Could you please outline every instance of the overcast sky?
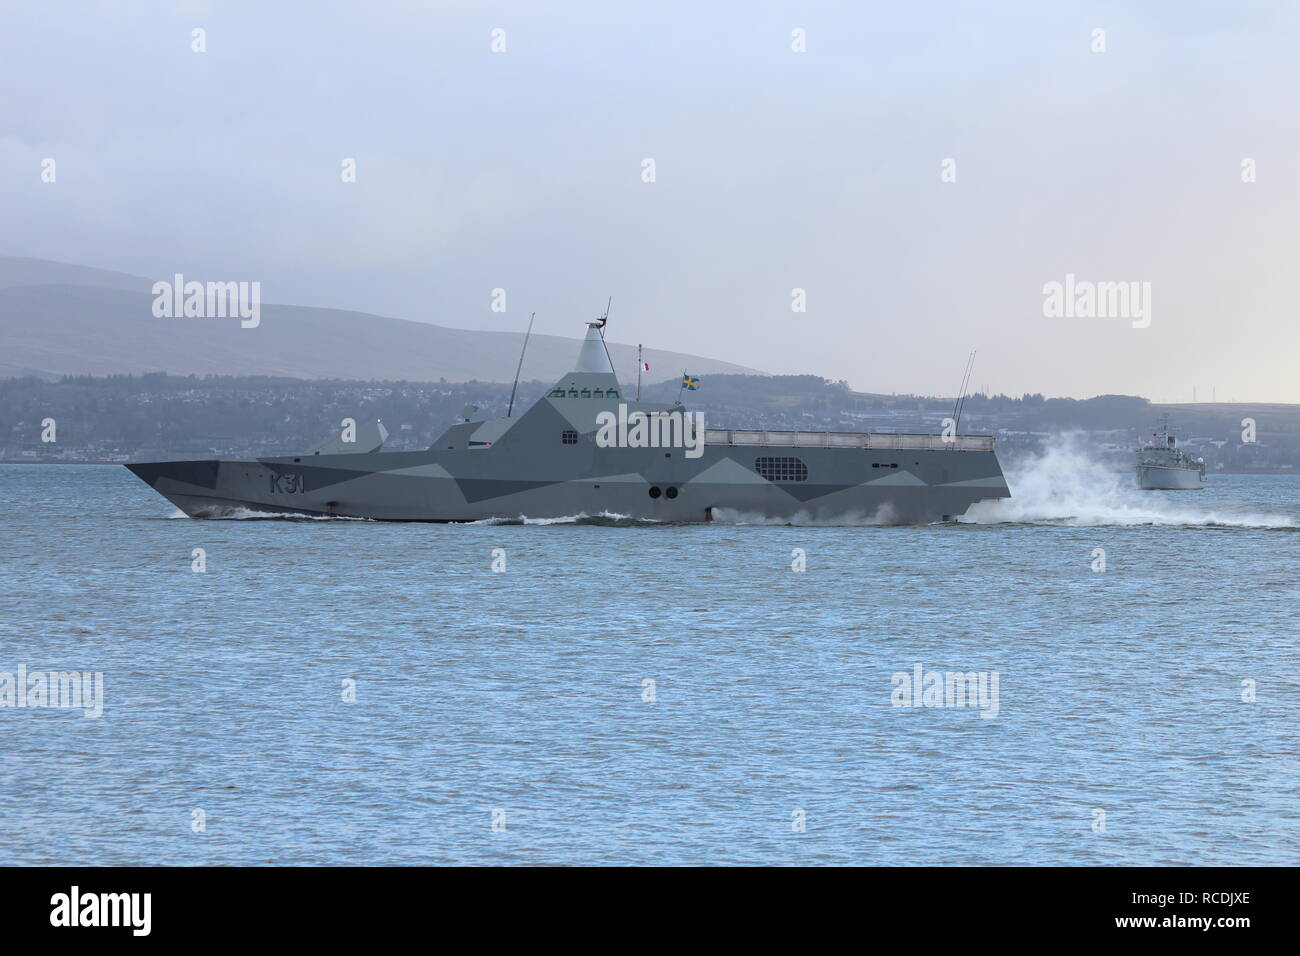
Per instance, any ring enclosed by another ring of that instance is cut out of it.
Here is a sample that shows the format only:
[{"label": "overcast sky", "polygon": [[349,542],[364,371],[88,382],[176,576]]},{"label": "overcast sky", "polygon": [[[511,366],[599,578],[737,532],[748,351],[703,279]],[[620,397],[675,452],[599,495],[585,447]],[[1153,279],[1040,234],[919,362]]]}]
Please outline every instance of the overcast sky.
[{"label": "overcast sky", "polygon": [[[6,0],[0,6],[0,254],[43,257],[159,277],[262,281],[264,300],[356,309],[458,327],[522,330],[535,309],[540,331],[577,336],[613,294],[610,339],[708,355],[773,372],[815,372],[872,391],[954,392],[969,350],[979,349],[973,384],[1012,394],[1143,394],[1158,400],[1223,400],[1300,402],[1300,336],[1294,278],[1300,246],[1300,3],[1083,3],[522,3],[101,3]],[[1079,280],[1151,282],[1150,327],[1123,318],[1045,317],[1043,286],[1072,272]],[[507,312],[490,311],[492,289],[506,289]],[[42,159],[56,159],[57,181],[41,183]],[[191,52],[193,28],[206,29],[206,53]],[[356,158],[357,182],[340,180],[345,157]],[[806,289],[807,312],[791,311],[794,288]],[[807,52],[792,51],[793,30],[805,30]],[[504,29],[505,53],[491,51],[495,28]],[[1244,159],[1254,160],[1257,182],[1243,182]],[[955,160],[956,182],[941,179],[946,158]],[[645,158],[655,160],[655,182],[642,181]]]}]

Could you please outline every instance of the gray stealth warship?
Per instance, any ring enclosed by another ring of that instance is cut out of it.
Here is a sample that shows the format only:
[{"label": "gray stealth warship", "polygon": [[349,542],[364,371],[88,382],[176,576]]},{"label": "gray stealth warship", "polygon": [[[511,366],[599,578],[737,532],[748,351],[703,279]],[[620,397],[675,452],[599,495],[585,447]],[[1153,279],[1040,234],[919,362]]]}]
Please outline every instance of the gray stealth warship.
[{"label": "gray stealth warship", "polygon": [[[683,405],[627,400],[609,361],[600,322],[589,323],[575,368],[518,417],[455,423],[425,451],[381,452],[387,432],[379,422],[334,435],[307,453],[273,458],[132,463],[125,466],[188,516],[202,518],[250,512],[442,522],[611,514],[669,522],[701,522],[716,519],[842,521],[918,523],[952,519],[977,501],[1010,497],[991,437],[747,430],[700,428],[701,413],[688,414]],[[637,422],[675,426],[637,429]]]}]

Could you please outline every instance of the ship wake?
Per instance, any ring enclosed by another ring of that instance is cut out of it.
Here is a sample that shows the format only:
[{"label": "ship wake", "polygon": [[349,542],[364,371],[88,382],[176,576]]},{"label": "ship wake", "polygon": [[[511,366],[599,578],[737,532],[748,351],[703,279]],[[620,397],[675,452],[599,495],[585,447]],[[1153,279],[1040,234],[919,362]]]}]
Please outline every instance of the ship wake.
[{"label": "ship wake", "polygon": [[829,513],[804,511],[785,516],[777,516],[723,507],[712,508],[712,520],[720,524],[813,527],[859,527],[896,525],[901,523],[893,507],[886,502],[870,512],[854,511]]},{"label": "ship wake", "polygon": [[1244,512],[1203,501],[1200,491],[1164,492],[1138,490],[1132,472],[1118,472],[1092,458],[1078,435],[1056,435],[1044,453],[1006,469],[1012,498],[974,504],[958,521],[965,524],[1038,524],[1087,527],[1102,526],[1188,526],[1271,529],[1300,527],[1295,518],[1277,514]]},{"label": "ship wake", "polygon": [[[350,521],[367,521],[372,520],[364,517],[329,515],[313,515],[304,513],[260,511],[243,506],[234,506],[214,510],[211,514],[203,515],[204,520],[240,520],[316,521],[327,522]],[[178,507],[168,518],[173,519],[192,518]]]},{"label": "ship wake", "polygon": [[555,525],[583,525],[613,527],[631,527],[664,524],[654,519],[633,517],[625,514],[604,511],[593,514],[580,513],[564,516],[531,518],[526,516],[507,518],[491,518],[470,522],[470,524],[495,526],[504,525],[548,526]]}]

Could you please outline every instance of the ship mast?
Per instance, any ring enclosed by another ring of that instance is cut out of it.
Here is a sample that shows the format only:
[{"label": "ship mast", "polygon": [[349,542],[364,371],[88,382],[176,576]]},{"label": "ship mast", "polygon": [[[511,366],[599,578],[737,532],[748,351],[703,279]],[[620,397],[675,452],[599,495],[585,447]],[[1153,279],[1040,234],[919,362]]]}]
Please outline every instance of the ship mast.
[{"label": "ship mast", "polygon": [[605,312],[594,322],[588,323],[589,327],[597,329],[600,335],[602,343],[611,372],[616,372],[604,336],[604,328],[607,323],[611,304],[612,304],[612,296],[610,296],[607,302],[607,306]]}]

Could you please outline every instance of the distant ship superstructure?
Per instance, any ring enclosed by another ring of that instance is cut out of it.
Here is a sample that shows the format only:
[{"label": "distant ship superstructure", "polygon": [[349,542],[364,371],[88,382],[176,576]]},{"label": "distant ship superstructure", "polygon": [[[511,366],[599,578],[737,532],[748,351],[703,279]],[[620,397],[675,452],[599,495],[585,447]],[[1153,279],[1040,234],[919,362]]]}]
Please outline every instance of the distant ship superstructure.
[{"label": "distant ship superstructure", "polygon": [[[342,439],[337,435],[301,455],[258,459],[133,463],[125,466],[190,517],[215,517],[242,511],[443,522],[611,514],[673,522],[702,522],[731,512],[740,517],[832,519],[857,516],[882,523],[918,523],[956,518],[978,501],[1010,497],[991,437],[704,429],[684,405],[644,402],[625,396],[608,358],[600,322],[590,323],[575,367],[521,416],[454,424],[424,452],[381,452],[386,430],[372,425]],[[685,433],[685,444],[664,441],[622,442],[639,420],[664,425],[665,435]]]},{"label": "distant ship superstructure", "polygon": [[1175,437],[1169,433],[1168,415],[1161,417],[1160,427],[1153,435],[1151,443],[1142,445],[1136,452],[1136,474],[1138,486],[1145,490],[1199,490],[1205,486],[1206,478],[1203,458],[1196,458],[1178,448]]}]

